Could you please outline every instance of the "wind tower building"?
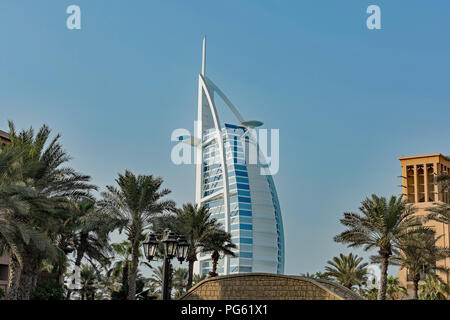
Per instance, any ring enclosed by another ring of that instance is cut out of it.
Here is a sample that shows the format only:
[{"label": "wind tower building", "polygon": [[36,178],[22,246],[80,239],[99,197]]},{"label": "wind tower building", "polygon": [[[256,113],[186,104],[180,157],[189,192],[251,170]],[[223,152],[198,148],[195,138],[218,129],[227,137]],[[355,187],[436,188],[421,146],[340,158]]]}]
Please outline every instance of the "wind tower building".
[{"label": "wind tower building", "polygon": [[[402,179],[403,197],[413,203],[417,210],[416,215],[425,217],[431,212],[427,210],[431,208],[437,203],[446,204],[450,204],[450,190],[445,190],[436,181],[436,177],[450,173],[450,159],[442,154],[433,154],[403,157],[399,158],[402,170]],[[450,226],[444,223],[431,220],[426,222],[426,226],[434,230],[438,239],[437,244],[440,247],[450,248]],[[405,269],[400,269],[399,274],[400,284],[407,289],[408,296],[412,297],[413,285],[411,274]],[[421,274],[421,280],[424,280],[427,274],[434,272],[433,267],[424,265]],[[445,283],[450,286],[450,278],[448,272],[437,271],[438,274]],[[445,268],[450,268],[450,257],[437,262],[438,265]]]}]

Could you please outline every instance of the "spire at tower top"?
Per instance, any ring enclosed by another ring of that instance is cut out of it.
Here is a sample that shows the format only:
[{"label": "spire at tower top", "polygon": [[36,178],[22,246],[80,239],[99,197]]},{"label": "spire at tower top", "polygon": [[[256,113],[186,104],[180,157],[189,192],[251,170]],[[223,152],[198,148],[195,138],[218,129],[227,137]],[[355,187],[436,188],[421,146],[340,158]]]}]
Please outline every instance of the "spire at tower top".
[{"label": "spire at tower top", "polygon": [[206,75],[205,74],[206,62],[206,36],[204,36],[203,40],[203,44],[202,61],[202,76]]}]

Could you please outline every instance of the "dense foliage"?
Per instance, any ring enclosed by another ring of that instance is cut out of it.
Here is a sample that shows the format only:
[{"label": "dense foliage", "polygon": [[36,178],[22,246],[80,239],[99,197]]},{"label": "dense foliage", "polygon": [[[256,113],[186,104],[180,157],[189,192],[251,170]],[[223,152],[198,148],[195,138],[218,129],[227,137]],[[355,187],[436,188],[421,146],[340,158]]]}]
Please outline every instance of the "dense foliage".
[{"label": "dense foliage", "polygon": [[49,279],[37,285],[37,286],[31,294],[30,297],[31,300],[62,300],[66,299],[64,287],[61,283],[54,279]]}]

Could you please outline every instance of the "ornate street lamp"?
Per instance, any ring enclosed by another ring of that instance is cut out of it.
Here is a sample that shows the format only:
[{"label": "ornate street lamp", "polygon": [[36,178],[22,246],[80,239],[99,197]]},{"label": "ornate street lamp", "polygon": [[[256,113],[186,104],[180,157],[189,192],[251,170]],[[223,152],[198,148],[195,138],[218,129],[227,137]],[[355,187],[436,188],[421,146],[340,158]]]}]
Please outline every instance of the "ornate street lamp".
[{"label": "ornate street lamp", "polygon": [[187,253],[189,246],[189,245],[184,236],[182,234],[178,239],[177,253],[177,257],[180,263],[182,263],[187,257]]},{"label": "ornate street lamp", "polygon": [[155,234],[151,233],[150,233],[143,244],[144,254],[146,258],[150,261],[153,259],[156,254],[158,247],[158,242],[156,237]]},{"label": "ornate street lamp", "polygon": [[169,229],[165,229],[164,236],[162,241],[164,245],[165,256],[170,259],[171,259],[176,255],[176,251],[178,243],[177,239],[177,235]]},{"label": "ornate street lamp", "polygon": [[169,284],[170,270],[170,260],[176,256],[181,263],[186,257],[189,245],[184,236],[179,236],[169,229],[166,229],[163,235],[156,235],[152,233],[149,234],[143,244],[145,257],[150,261],[155,257],[159,246],[160,241],[163,245],[163,251],[164,255],[163,266],[163,277],[162,300],[170,300]]}]

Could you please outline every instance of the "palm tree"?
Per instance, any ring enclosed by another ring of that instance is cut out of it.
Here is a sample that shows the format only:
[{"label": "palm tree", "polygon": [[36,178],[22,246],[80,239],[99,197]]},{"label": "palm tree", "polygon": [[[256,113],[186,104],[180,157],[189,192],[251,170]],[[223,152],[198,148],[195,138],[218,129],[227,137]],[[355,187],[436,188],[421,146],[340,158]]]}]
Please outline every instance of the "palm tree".
[{"label": "palm tree", "polygon": [[208,277],[207,276],[206,274],[198,275],[200,274],[194,274],[193,279],[193,285],[195,285],[204,280]]},{"label": "palm tree", "polygon": [[378,249],[378,253],[381,263],[380,289],[378,295],[378,300],[386,300],[386,294],[387,272],[388,271],[389,259],[392,255],[397,242],[403,237],[413,228],[420,226],[421,222],[418,218],[413,216],[415,211],[412,205],[400,197],[392,196],[388,202],[385,198],[372,195],[372,198],[367,198],[363,201],[359,209],[362,214],[348,212],[344,213],[344,218],[339,221],[348,229],[334,237],[334,241],[347,244],[350,247],[358,247],[363,246],[364,250]]},{"label": "palm tree", "polygon": [[121,284],[121,289],[128,297],[128,281],[129,271],[131,260],[131,245],[129,241],[124,241],[120,243],[115,243],[111,244],[112,250],[113,248],[114,256],[115,260],[111,267],[107,272],[106,275],[115,279],[119,279]]},{"label": "palm tree", "polygon": [[[31,292],[34,288],[37,275],[39,271],[41,263],[46,259],[56,260],[57,254],[55,247],[43,233],[38,230],[33,229],[28,223],[23,223],[17,219],[17,212],[3,211],[0,220],[2,236],[2,253],[9,252],[10,258],[9,264],[10,270],[7,294],[6,298],[10,300],[24,299],[28,300]],[[8,229],[12,232],[5,233],[4,229]],[[29,217],[29,214],[20,216],[24,217]]]},{"label": "palm tree", "polygon": [[406,293],[406,288],[400,286],[398,277],[390,276],[387,279],[386,295],[388,299],[393,300],[398,300],[400,296]]},{"label": "palm tree", "polygon": [[419,298],[422,300],[446,300],[449,295],[450,295],[450,291],[447,285],[442,283],[435,275],[427,274],[424,282],[423,280],[419,285]]},{"label": "palm tree", "polygon": [[92,266],[87,265],[83,265],[80,272],[80,278],[81,288],[80,290],[81,300],[94,300],[95,294],[96,289],[95,284],[97,277],[95,270]]},{"label": "palm tree", "polygon": [[96,210],[94,201],[86,200],[77,203],[78,213],[74,220],[76,224],[72,237],[73,245],[76,253],[75,266],[81,266],[81,261],[85,255],[103,265],[108,263],[112,252],[108,242],[108,234],[119,226],[111,225],[110,221],[107,220],[108,216],[102,215],[100,211]]},{"label": "palm tree", "polygon": [[[444,267],[435,265],[437,262],[450,256],[450,252],[448,248],[442,248],[437,246],[436,244],[440,237],[435,237],[434,233],[431,229],[425,228],[420,228],[420,232],[408,234],[405,238],[401,239],[399,245],[400,251],[393,259],[394,263],[399,264],[401,269],[406,269],[412,277],[414,286],[413,299],[418,299],[419,282],[424,272],[437,271],[441,271],[446,273],[450,270]],[[436,274],[435,278],[439,278]]]},{"label": "palm tree", "polygon": [[[101,292],[101,299],[104,300],[111,300],[111,299],[113,292],[120,290],[120,282],[114,277],[109,277],[106,272],[102,272],[97,276],[98,278],[98,286]],[[102,269],[100,270],[104,271],[106,270]]]},{"label": "palm tree", "polygon": [[29,204],[29,200],[35,198],[35,193],[31,188],[15,182],[15,178],[11,173],[11,169],[20,158],[23,151],[17,147],[11,147],[5,150],[1,150],[0,155],[0,256],[8,252],[10,258],[9,265],[9,281],[6,299],[10,300],[17,299],[20,273],[20,264],[18,259],[12,251],[11,253],[11,246],[15,243],[24,242],[29,233],[22,236],[20,230],[27,229],[27,225],[16,219],[17,216],[25,216],[30,214]]},{"label": "palm tree", "polygon": [[155,269],[153,269],[153,271],[152,276],[148,279],[150,283],[150,284],[155,290],[153,291],[155,295],[159,296],[157,297],[162,297],[163,277],[163,273],[164,273],[162,264]]},{"label": "palm tree", "polygon": [[222,230],[216,230],[209,233],[204,242],[201,252],[206,253],[211,253],[212,265],[212,272],[210,272],[210,276],[213,277],[217,276],[217,267],[218,261],[221,255],[228,255],[232,257],[236,257],[236,254],[232,250],[238,247],[232,242],[231,238],[231,234]]},{"label": "palm tree", "polygon": [[174,273],[173,278],[173,287],[175,291],[174,295],[176,299],[177,298],[181,297],[181,296],[185,291],[188,275],[188,269],[186,268],[177,268]]},{"label": "palm tree", "polygon": [[[129,291],[128,288],[128,279],[131,262],[131,244],[127,241],[122,241],[124,242],[111,244],[114,253],[114,257],[109,269],[106,271],[104,283],[105,289],[110,292],[110,296],[114,298],[114,300],[122,300],[127,299]],[[146,286],[141,284],[146,282],[146,279],[138,273],[136,279],[136,299],[142,298],[142,295],[146,292],[139,292],[140,288]],[[152,268],[149,263],[143,261],[139,264]],[[139,258],[141,258],[140,254]]]},{"label": "palm tree", "polygon": [[90,177],[76,172],[71,167],[63,167],[70,159],[59,142],[60,134],[49,141],[51,131],[47,126],[43,125],[35,136],[33,129],[23,130],[17,134],[13,123],[9,122],[11,143],[4,147],[2,153],[11,150],[20,150],[19,154],[14,163],[3,172],[2,186],[21,188],[21,195],[15,194],[22,199],[25,205],[20,208],[8,206],[0,208],[3,219],[7,221],[10,231],[16,227],[16,232],[8,232],[3,229],[2,234],[3,242],[6,242],[11,255],[10,268],[20,276],[11,278],[18,283],[10,283],[8,298],[13,299],[29,299],[29,295],[36,285],[37,275],[44,259],[56,261],[60,264],[65,259],[64,254],[55,244],[58,229],[63,221],[62,217],[68,209],[70,201],[82,197],[90,198],[90,190],[96,190],[95,186],[89,184]]},{"label": "palm tree", "polygon": [[128,280],[128,300],[136,300],[136,279],[139,260],[139,249],[144,238],[143,233],[151,224],[151,219],[154,215],[169,211],[174,210],[175,206],[174,202],[170,200],[162,200],[165,196],[169,194],[171,190],[165,189],[161,189],[163,182],[162,178],[153,177],[152,175],[140,175],[136,176],[131,172],[127,170],[124,175],[120,174],[116,181],[119,187],[118,189],[112,186],[107,186],[108,192],[102,192],[103,199],[100,203],[103,209],[114,219],[124,227],[128,240],[131,244],[131,262]]},{"label": "palm tree", "polygon": [[[96,261],[105,267],[109,262],[112,251],[109,242],[109,233],[117,227],[112,222],[108,221],[109,216],[105,216],[101,211],[95,209],[95,202],[90,200],[84,200],[75,204],[75,211],[64,225],[66,232],[63,231],[63,244],[60,244],[60,248],[70,251],[74,250],[76,255],[74,265],[77,269],[81,266],[82,260],[85,256],[91,260]],[[70,299],[71,290],[68,290],[67,299]]]},{"label": "palm tree", "polygon": [[[155,269],[151,267],[153,271],[152,276],[148,279],[152,290],[153,295],[157,298],[162,298],[162,294],[164,281],[164,265],[160,265]],[[185,281],[179,277],[184,275],[183,272],[174,272],[173,267],[170,261],[167,262],[169,263],[168,270],[169,270],[168,277],[168,287],[169,299],[171,299],[172,291],[175,283],[176,289],[180,289],[180,285],[185,283]],[[176,275],[178,278],[175,278]]]},{"label": "palm tree", "polygon": [[360,286],[366,281],[368,272],[367,263],[361,263],[363,258],[358,256],[351,253],[347,256],[341,253],[338,257],[334,257],[332,261],[328,261],[329,266],[325,266],[326,275],[335,279],[342,285],[350,289],[355,285]]},{"label": "palm tree", "polygon": [[211,233],[221,229],[221,225],[216,219],[211,217],[211,214],[208,207],[189,204],[183,205],[182,209],[178,209],[176,212],[177,229],[178,227],[183,235],[184,234],[189,245],[187,256],[187,260],[189,264],[189,274],[186,289],[188,290],[192,287],[193,277],[193,269],[195,261],[197,261],[197,255],[199,251],[207,242]]},{"label": "palm tree", "polygon": [[450,223],[450,204],[437,202],[433,204],[434,205],[426,210],[430,212],[426,217],[426,221],[432,220],[438,222],[443,223],[449,225]]},{"label": "palm tree", "polygon": [[376,287],[372,287],[372,288],[365,289],[362,291],[362,295],[365,299],[370,300],[377,300],[378,293],[378,289]]},{"label": "palm tree", "polygon": [[95,299],[104,300],[110,300],[112,295],[114,291],[118,290],[120,288],[120,284],[117,277],[113,276],[109,274],[107,269],[104,268],[108,266],[100,264],[99,265],[97,261],[93,261],[88,257],[85,259],[89,262],[89,266],[95,274],[94,287],[95,285]]}]

